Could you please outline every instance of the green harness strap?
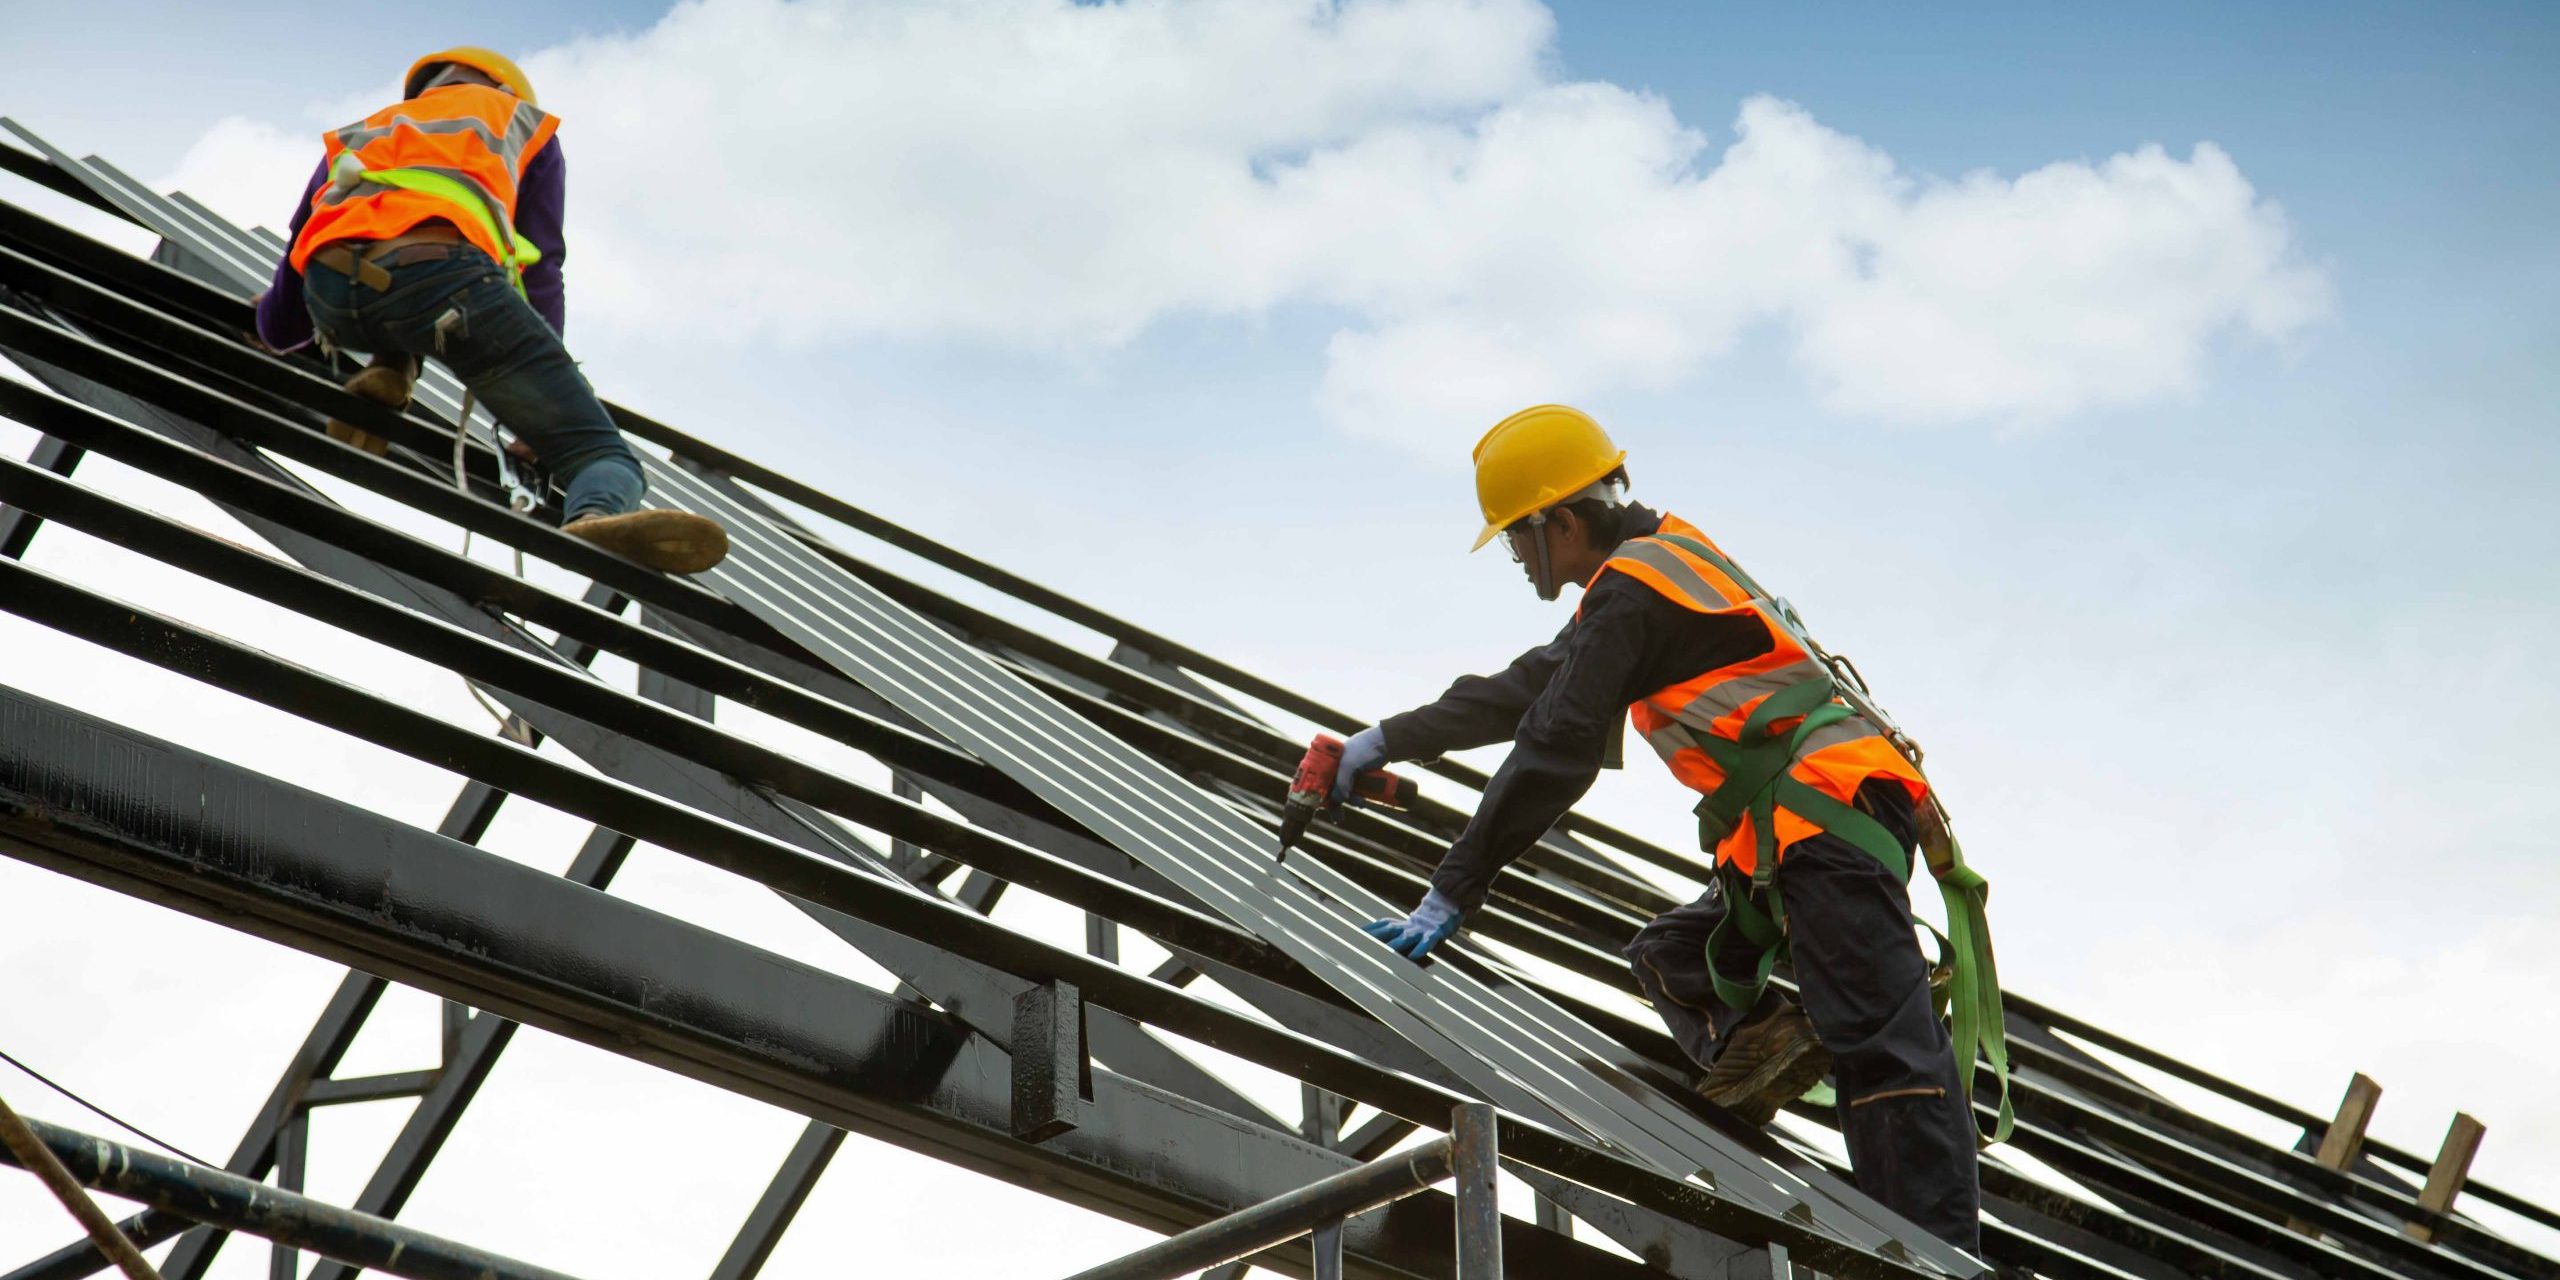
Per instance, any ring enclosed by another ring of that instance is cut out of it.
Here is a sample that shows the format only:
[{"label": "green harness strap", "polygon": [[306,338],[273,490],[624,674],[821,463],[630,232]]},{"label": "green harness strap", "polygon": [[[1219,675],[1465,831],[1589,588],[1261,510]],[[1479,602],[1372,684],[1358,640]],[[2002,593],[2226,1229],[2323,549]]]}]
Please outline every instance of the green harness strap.
[{"label": "green harness strap", "polygon": [[[1717,997],[1732,1008],[1748,1010],[1756,1004],[1785,944],[1783,899],[1774,878],[1777,861],[1775,810],[1781,806],[1860,849],[1904,882],[1909,875],[1903,844],[1873,817],[1787,774],[1804,742],[1814,731],[1855,714],[1837,702],[1835,681],[1823,674],[1789,686],[1763,699],[1733,741],[1683,725],[1692,741],[1723,770],[1726,779],[1698,805],[1703,844],[1710,852],[1750,814],[1759,852],[1749,880],[1720,866],[1728,910],[1707,942],[1709,976]],[[1946,911],[1952,967],[1948,993],[1951,1047],[1967,1099],[1986,1056],[1999,1092],[1996,1124],[1984,1145],[2007,1141],[2014,1125],[2003,1007],[1987,920],[1987,881],[1965,863],[1951,830],[1939,825],[1945,846],[1924,838]],[[1738,934],[1756,953],[1752,975],[1745,981],[1730,979],[1714,962],[1729,936]],[[1757,586],[1728,561],[1694,539],[1672,535],[1663,539],[1706,559],[1744,589],[1759,594]],[[1773,726],[1801,716],[1794,730],[1780,735]]]},{"label": "green harness strap", "polygon": [[1943,868],[1931,859],[1945,908],[1954,965],[1948,989],[1952,1044],[1970,1099],[1977,1052],[1988,1058],[1999,1092],[1995,1128],[1987,1143],[2005,1142],[2013,1128],[2014,1116],[2009,1091],[2009,1065],[2005,1037],[2005,1016],[1987,918],[1987,881],[1966,864],[1950,827],[1939,827],[1946,841]]}]

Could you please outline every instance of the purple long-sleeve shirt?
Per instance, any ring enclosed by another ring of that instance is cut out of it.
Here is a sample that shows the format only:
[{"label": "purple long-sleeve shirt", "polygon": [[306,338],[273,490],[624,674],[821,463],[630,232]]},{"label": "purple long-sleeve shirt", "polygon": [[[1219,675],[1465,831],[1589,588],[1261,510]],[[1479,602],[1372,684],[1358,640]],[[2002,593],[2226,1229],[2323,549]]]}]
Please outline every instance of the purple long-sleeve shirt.
[{"label": "purple long-sleeve shirt", "polygon": [[[562,269],[567,255],[562,230],[565,195],[565,161],[557,138],[534,155],[520,180],[514,226],[516,234],[540,251],[542,257],[524,272],[524,291],[529,302],[556,332],[565,336],[565,305]],[[257,301],[256,322],[260,339],[276,350],[297,349],[313,340],[313,323],[304,300],[302,277],[287,258],[279,262],[273,282]],[[315,171],[291,219],[286,238],[289,243],[298,238],[311,213],[315,196],[327,178],[325,161]]]}]

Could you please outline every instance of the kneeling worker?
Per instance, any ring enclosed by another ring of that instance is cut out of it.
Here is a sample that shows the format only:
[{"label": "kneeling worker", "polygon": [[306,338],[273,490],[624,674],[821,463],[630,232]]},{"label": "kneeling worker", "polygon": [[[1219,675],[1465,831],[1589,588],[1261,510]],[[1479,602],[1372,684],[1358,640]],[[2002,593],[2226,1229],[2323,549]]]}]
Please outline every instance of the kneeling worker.
[{"label": "kneeling worker", "polygon": [[[371,352],[373,363],[347,383],[349,391],[394,408],[407,405],[421,357],[434,355],[519,438],[566,490],[563,531],[662,571],[694,574],[716,565],[728,553],[727,531],[717,522],[692,513],[638,508],[645,484],[639,462],[562,343],[564,162],[554,136],[558,121],[538,108],[530,82],[510,60],[484,49],[458,48],[422,57],[407,73],[402,100],[325,137],[326,153],[291,221],[292,247],[257,306],[258,337],[273,350],[297,348],[317,334],[325,344]],[[330,434],[379,454],[385,441],[335,422]]]},{"label": "kneeling worker", "polygon": [[[1437,702],[1385,719],[1347,742],[1339,775],[1511,739],[1513,747],[1410,918],[1368,926],[1398,952],[1419,960],[1481,906],[1496,875],[1546,833],[1591,786],[1627,715],[1685,785],[1709,797],[1697,809],[1717,867],[1704,898],[1651,921],[1625,950],[1637,980],[1683,1049],[1706,1073],[1701,1093],[1756,1125],[1832,1072],[1843,1133],[1862,1189],[1922,1228],[1964,1249],[1978,1250],[1976,1134],[1946,1029],[1935,1015],[1904,878],[1930,795],[1925,781],[1876,724],[1837,700],[1832,675],[1788,613],[1684,520],[1623,501],[1625,455],[1585,413],[1554,404],[1527,409],[1496,425],[1475,448],[1476,486],[1485,522],[1476,547],[1503,536],[1542,599],[1554,600],[1565,582],[1584,585],[1576,617],[1553,639],[1491,677],[1463,676]],[[1803,1007],[1765,986],[1782,922]]]}]

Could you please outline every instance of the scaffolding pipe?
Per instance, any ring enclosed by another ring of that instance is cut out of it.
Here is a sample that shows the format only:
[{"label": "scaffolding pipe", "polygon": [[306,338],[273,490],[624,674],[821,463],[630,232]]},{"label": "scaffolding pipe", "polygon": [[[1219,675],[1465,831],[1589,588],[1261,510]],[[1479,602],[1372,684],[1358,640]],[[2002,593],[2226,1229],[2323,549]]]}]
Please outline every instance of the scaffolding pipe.
[{"label": "scaffolding pipe", "polygon": [[1498,1170],[1498,1113],[1492,1105],[1478,1103],[1456,1106],[1449,1138],[1455,1199],[1456,1280],[1502,1280],[1501,1222],[1496,1181]]},{"label": "scaffolding pipe", "polygon": [[0,1099],[0,1150],[8,1161],[35,1174],[84,1228],[96,1249],[111,1259],[132,1280],[161,1280],[156,1271],[118,1227],[95,1204],[59,1158],[45,1146],[32,1125]]},{"label": "scaffolding pipe", "polygon": [[[1461,1261],[1460,1280],[1498,1280],[1500,1214],[1493,1201],[1494,1107],[1468,1103],[1454,1109],[1452,1134],[1329,1177],[1204,1224],[1117,1259],[1076,1274],[1069,1280],[1175,1280],[1317,1231],[1350,1216],[1419,1192],[1465,1168],[1475,1175],[1461,1178],[1456,1251]],[[1467,1270],[1463,1260],[1491,1258],[1492,1271]],[[1469,1237],[1488,1232],[1495,1237],[1489,1248]],[[1480,1182],[1480,1194],[1469,1192],[1469,1182]]]},{"label": "scaffolding pipe", "polygon": [[[80,1184],[200,1222],[256,1235],[370,1270],[414,1280],[572,1280],[564,1274],[431,1236],[380,1218],[329,1205],[219,1170],[143,1151],[33,1119],[24,1122],[35,1138]],[[10,1150],[0,1160],[24,1168],[28,1161]]]}]

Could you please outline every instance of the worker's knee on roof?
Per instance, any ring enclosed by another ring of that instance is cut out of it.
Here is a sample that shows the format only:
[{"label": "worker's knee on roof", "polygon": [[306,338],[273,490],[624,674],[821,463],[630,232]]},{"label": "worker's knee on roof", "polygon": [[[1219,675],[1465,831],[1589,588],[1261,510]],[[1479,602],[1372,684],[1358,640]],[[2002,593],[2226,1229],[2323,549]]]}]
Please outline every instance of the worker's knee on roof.
[{"label": "worker's knee on roof", "polygon": [[1833,1052],[1835,1080],[1843,1102],[1956,1091],[1959,1085],[1944,1028],[1923,996],[1882,1018],[1843,1018],[1842,1011],[1820,1000],[1808,1000],[1808,1010],[1826,1047]]},{"label": "worker's knee on roof", "polygon": [[1640,935],[1623,953],[1641,988],[1657,1003],[1666,1001],[1703,1012],[1725,1012],[1706,969],[1702,944],[1659,937],[1649,940]]}]

